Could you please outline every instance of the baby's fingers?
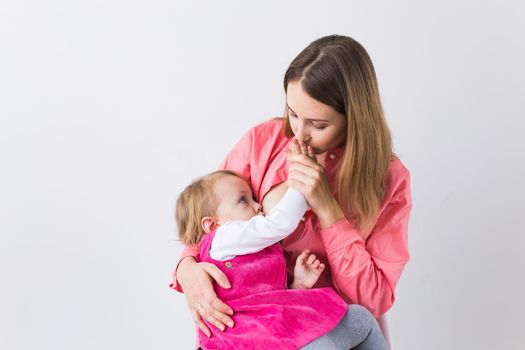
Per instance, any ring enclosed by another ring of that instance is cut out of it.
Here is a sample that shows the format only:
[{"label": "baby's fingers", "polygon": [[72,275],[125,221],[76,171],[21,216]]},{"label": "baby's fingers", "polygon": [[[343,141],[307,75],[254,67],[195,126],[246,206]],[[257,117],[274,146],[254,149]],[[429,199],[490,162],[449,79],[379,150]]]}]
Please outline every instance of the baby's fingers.
[{"label": "baby's fingers", "polygon": [[297,257],[296,263],[300,264],[304,264],[307,257],[309,253],[309,251],[310,250],[306,249]]},{"label": "baby's fingers", "polygon": [[300,148],[298,140],[294,138],[291,143],[291,147],[290,149],[292,154],[301,154]]},{"label": "baby's fingers", "polygon": [[315,153],[312,147],[310,146],[308,146],[308,156],[313,159],[313,160],[317,162],[317,158]]},{"label": "baby's fingers", "polygon": [[317,269],[320,264],[320,261],[317,259],[309,266],[313,269]]},{"label": "baby's fingers", "polygon": [[299,141],[300,149],[302,155],[307,155],[309,154],[308,149],[306,145],[303,141]]},{"label": "baby's fingers", "polygon": [[313,263],[316,259],[316,258],[315,254],[312,254],[308,257],[307,264],[312,265],[310,264],[314,264]]}]

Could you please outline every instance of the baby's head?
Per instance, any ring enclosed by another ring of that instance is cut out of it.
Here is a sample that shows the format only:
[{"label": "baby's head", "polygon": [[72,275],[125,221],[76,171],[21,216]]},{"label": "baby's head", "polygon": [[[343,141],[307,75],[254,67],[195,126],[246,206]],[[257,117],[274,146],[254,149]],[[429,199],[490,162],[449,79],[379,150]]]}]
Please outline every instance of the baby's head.
[{"label": "baby's head", "polygon": [[204,234],[214,230],[225,222],[237,220],[247,220],[261,213],[261,205],[254,200],[252,190],[246,180],[234,172],[227,170],[220,170],[207,175],[195,181],[184,190],[177,201],[176,210],[176,218],[180,240],[186,244],[197,244]]}]

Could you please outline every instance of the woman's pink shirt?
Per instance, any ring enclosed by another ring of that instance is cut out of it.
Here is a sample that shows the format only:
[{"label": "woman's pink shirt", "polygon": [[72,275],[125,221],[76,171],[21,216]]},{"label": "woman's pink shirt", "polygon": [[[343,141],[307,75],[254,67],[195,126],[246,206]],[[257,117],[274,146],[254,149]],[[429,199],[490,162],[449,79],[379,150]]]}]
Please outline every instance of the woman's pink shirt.
[{"label": "woman's pink shirt", "polygon": [[[306,213],[296,230],[282,242],[287,264],[289,281],[293,278],[293,270],[296,259],[303,249],[308,248],[323,262],[328,262],[327,267],[314,287],[333,286],[348,304],[355,303],[365,306],[377,317],[383,314],[393,305],[395,297],[395,287],[409,258],[407,234],[411,208],[410,173],[398,158],[394,157],[389,166],[385,179],[386,190],[382,200],[375,224],[371,230],[362,234],[357,231],[352,221],[345,218],[341,219],[325,229],[321,229],[316,216],[311,210]],[[291,140],[284,135],[282,119],[272,119],[249,130],[234,147],[220,165],[220,169],[228,169],[238,172],[249,181],[259,203],[269,190],[287,179],[286,152]],[[325,162],[325,167],[331,187],[335,190],[335,178],[344,150],[344,146],[328,151]],[[199,260],[197,246],[186,246],[181,255],[179,261],[186,256],[193,256]],[[175,270],[171,287],[182,292],[177,282]]]}]

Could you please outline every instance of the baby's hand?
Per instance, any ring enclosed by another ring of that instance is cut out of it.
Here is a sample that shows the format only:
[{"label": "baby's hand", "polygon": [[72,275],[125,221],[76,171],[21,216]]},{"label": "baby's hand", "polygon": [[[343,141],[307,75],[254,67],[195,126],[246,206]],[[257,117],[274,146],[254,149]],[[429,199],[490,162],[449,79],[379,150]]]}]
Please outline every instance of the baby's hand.
[{"label": "baby's hand", "polygon": [[288,154],[295,155],[302,154],[300,146],[298,140],[294,137],[292,140],[290,149],[290,153]]},{"label": "baby's hand", "polygon": [[298,140],[294,137],[291,142],[291,145],[288,152],[288,155],[304,155],[309,157],[317,161],[316,155],[311,146],[307,146],[303,141]]},{"label": "baby's hand", "polygon": [[326,266],[318,260],[315,255],[310,253],[309,249],[305,249],[297,258],[296,263],[294,270],[294,280],[290,288],[295,289],[307,289],[311,288],[317,281],[319,277],[324,270]]}]

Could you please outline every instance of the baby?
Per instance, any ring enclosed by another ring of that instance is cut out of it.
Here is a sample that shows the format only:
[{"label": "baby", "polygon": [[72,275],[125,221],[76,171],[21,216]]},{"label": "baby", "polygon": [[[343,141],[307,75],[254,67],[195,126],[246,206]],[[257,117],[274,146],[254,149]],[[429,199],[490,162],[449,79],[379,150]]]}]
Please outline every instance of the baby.
[{"label": "baby", "polygon": [[312,288],[326,266],[306,249],[297,259],[291,289],[287,289],[286,266],[282,248],[278,242],[294,231],[308,206],[304,196],[297,190],[290,188],[267,216],[262,215],[261,206],[254,198],[253,193],[247,181],[237,174],[226,169],[209,174],[194,182],[184,190],[177,201],[176,216],[180,239],[186,244],[199,244],[199,261],[214,264],[225,273],[232,287],[226,290],[215,283],[216,295],[234,310],[235,327],[220,331],[211,326],[212,335],[209,339],[202,331],[197,332],[199,345],[205,349],[349,349],[355,347],[362,349],[388,349],[373,315],[363,307],[356,305],[347,305],[332,288]]}]

